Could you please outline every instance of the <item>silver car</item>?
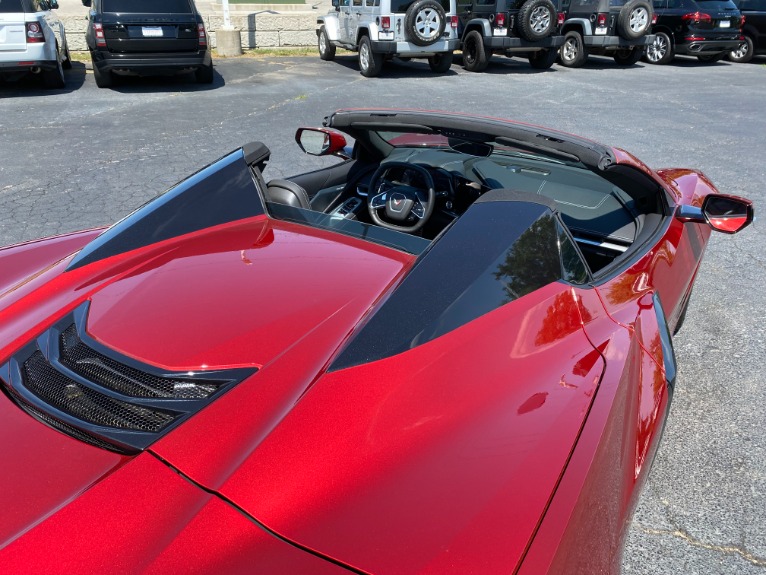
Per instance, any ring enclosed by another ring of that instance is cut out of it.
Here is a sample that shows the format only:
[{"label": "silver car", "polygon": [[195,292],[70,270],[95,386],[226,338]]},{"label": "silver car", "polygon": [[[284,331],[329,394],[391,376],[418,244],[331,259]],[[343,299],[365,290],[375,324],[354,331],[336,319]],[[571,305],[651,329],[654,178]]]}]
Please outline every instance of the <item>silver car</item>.
[{"label": "silver car", "polygon": [[0,0],[0,79],[16,79],[29,73],[39,75],[44,85],[49,88],[63,88],[65,84],[64,70],[72,67],[63,22],[51,11],[58,8],[58,2],[54,0]]}]

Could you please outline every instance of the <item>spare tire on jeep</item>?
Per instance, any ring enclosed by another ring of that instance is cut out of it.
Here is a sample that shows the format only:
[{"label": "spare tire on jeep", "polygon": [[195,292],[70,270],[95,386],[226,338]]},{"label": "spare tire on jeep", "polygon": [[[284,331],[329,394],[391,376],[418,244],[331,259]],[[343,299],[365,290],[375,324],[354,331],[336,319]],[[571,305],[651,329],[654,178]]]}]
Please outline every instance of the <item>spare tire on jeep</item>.
[{"label": "spare tire on jeep", "polygon": [[539,41],[549,36],[554,30],[557,19],[556,8],[551,0],[527,0],[521,7],[518,13],[517,24],[517,32],[525,39],[531,41]]},{"label": "spare tire on jeep", "polygon": [[630,0],[620,11],[618,18],[617,27],[619,35],[626,40],[634,40],[642,37],[648,32],[653,16],[653,11],[651,3],[647,0]]},{"label": "spare tire on jeep", "polygon": [[446,17],[444,9],[438,1],[434,0],[416,0],[406,11],[404,23],[406,37],[413,43],[419,46],[427,46],[436,42],[443,35],[446,25]]}]

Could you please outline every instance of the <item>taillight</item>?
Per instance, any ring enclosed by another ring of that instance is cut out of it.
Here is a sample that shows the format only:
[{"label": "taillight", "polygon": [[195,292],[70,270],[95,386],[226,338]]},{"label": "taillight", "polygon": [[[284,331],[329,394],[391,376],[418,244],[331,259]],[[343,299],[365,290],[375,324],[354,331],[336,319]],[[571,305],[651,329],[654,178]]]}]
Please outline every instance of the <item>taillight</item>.
[{"label": "taillight", "polygon": [[607,14],[601,13],[597,15],[597,26],[601,27],[606,26],[607,18]]},{"label": "taillight", "polygon": [[565,13],[561,12],[559,12],[557,18],[557,24],[560,26],[564,24],[566,16]]},{"label": "taillight", "polygon": [[390,20],[390,16],[382,16],[380,20],[381,24],[381,28],[385,30],[389,30],[391,21]]},{"label": "taillight", "polygon": [[95,36],[96,46],[101,47],[105,47],[106,43],[104,34],[103,25],[100,23],[94,23],[94,32]]},{"label": "taillight", "polygon": [[496,13],[495,18],[494,25],[499,28],[501,28],[505,27],[506,21],[506,17],[504,13]]},{"label": "taillight", "polygon": [[655,13],[652,18],[652,22],[651,20],[652,25],[656,24],[657,23],[658,15]]},{"label": "taillight", "polygon": [[41,27],[39,23],[35,22],[27,22],[26,25],[26,43],[44,43],[45,41],[44,35]]},{"label": "taillight", "polygon": [[457,29],[458,25],[458,16],[456,15],[454,15],[450,17],[450,20],[451,28],[456,29]]},{"label": "taillight", "polygon": [[745,15],[741,15],[740,23],[740,27],[743,27],[745,23],[746,18]]},{"label": "taillight", "polygon": [[203,23],[198,23],[198,30],[199,46],[207,46],[207,38],[205,28]]},{"label": "taillight", "polygon": [[689,13],[682,16],[682,20],[687,21],[698,23],[703,22],[711,22],[712,18],[709,14],[698,12]]}]

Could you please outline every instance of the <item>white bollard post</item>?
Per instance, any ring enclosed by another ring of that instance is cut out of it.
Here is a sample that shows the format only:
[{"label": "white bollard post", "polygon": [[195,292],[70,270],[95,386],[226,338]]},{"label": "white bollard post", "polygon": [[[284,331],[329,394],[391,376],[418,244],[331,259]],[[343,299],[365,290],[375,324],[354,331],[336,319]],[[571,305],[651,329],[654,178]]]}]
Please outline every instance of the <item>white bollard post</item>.
[{"label": "white bollard post", "polygon": [[239,30],[235,30],[231,23],[229,11],[229,4],[228,0],[222,0],[223,16],[224,23],[221,29],[216,31],[217,49],[218,55],[223,57],[232,56],[238,56],[242,54],[241,41],[241,35]]}]

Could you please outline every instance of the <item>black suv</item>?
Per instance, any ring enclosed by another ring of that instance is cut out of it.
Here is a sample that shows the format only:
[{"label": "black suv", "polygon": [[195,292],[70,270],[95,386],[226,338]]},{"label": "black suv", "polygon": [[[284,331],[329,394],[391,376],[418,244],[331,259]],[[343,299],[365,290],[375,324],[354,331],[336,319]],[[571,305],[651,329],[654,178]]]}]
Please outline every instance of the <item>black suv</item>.
[{"label": "black suv", "polygon": [[547,69],[553,64],[557,56],[558,48],[563,44],[563,38],[559,33],[564,16],[559,17],[557,8],[551,0],[459,0],[457,8],[459,22],[458,31],[461,39],[464,69],[471,71],[480,71],[486,68],[493,53],[504,54],[509,57],[515,55],[526,55],[534,68]]},{"label": "black suv", "polygon": [[742,28],[742,37],[740,41],[740,45],[727,56],[730,61],[743,63],[750,61],[754,55],[761,54],[766,54],[766,0],[734,0],[744,19],[744,24]]},{"label": "black suv", "polygon": [[702,62],[714,62],[722,59],[740,45],[742,18],[740,12],[731,0],[654,0],[654,5],[658,18],[654,28],[655,42],[646,49],[646,61],[655,64],[665,64],[671,61],[676,54],[695,56]]},{"label": "black suv", "polygon": [[653,9],[649,0],[564,0],[562,7],[567,15],[563,28],[564,42],[560,50],[560,63],[568,67],[579,67],[585,63],[589,55],[612,55],[617,64],[627,66],[635,64],[642,56],[647,45],[654,41],[654,36],[649,35],[654,17]]},{"label": "black suv", "polygon": [[96,83],[101,88],[112,85],[114,74],[131,75],[147,75],[172,74],[194,72],[197,82],[210,84],[213,80],[213,67],[209,44],[203,21],[192,0],[82,0],[83,5],[91,8],[86,36],[87,45],[91,55]]}]

